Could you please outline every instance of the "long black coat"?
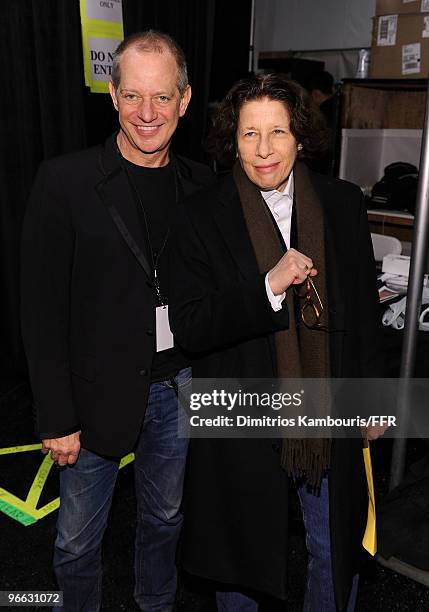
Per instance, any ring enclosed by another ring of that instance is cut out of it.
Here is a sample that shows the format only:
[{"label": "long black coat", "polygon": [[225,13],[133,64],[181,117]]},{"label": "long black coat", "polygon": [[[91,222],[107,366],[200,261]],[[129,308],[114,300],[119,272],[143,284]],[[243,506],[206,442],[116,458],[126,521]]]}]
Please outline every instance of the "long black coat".
[{"label": "long black coat", "polygon": [[[266,295],[263,276],[259,272],[233,179],[229,176],[217,186],[205,190],[189,199],[177,224],[171,242],[172,265],[170,318],[177,341],[195,354],[194,377],[220,378],[241,377],[246,378],[275,376],[272,334],[288,326],[288,314],[285,302],[279,312],[273,312]],[[185,505],[182,557],[183,566],[192,573],[230,584],[239,584],[282,598],[286,596],[288,482],[270,440],[199,439],[191,441]],[[330,335],[331,370],[334,377],[373,376],[377,365],[378,305],[372,249],[363,200],[359,188],[345,182],[310,173],[308,177],[323,206],[325,218],[325,234],[330,329],[342,330]],[[352,576],[358,571],[363,555],[361,543],[366,522],[367,494],[360,440],[334,440],[330,474],[330,513],[334,579],[338,606],[342,609],[348,596]]]},{"label": "long black coat", "polygon": [[[151,271],[145,255],[145,242],[135,201],[117,152],[113,135],[104,145],[61,157],[42,163],[34,186],[24,222],[22,242],[22,329],[36,411],[36,430],[41,438],[57,437],[81,429],[82,446],[99,453],[119,456],[131,450],[137,438],[145,414],[155,342],[155,296]],[[181,197],[215,181],[211,171],[203,165],[172,155]]]}]

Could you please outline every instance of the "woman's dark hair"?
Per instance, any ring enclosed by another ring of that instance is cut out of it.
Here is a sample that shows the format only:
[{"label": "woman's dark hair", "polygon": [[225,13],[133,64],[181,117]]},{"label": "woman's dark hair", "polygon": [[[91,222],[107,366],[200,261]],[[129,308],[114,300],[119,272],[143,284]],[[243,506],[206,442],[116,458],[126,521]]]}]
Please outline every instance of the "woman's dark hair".
[{"label": "woman's dark hair", "polygon": [[218,106],[213,117],[213,125],[208,136],[208,149],[218,161],[228,166],[232,164],[236,157],[236,134],[240,110],[246,102],[267,98],[271,100],[279,101],[283,103],[290,116],[290,129],[298,144],[303,146],[298,152],[298,157],[315,158],[320,156],[326,151],[328,144],[328,133],[325,120],[322,114],[316,106],[307,91],[297,83],[289,79],[281,73],[270,73],[253,75],[240,80],[232,87]]}]

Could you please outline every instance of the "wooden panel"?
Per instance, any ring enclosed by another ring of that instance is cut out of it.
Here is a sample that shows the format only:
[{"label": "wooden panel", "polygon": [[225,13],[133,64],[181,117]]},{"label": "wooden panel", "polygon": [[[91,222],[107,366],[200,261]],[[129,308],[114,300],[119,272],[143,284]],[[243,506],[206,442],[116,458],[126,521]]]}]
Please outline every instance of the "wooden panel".
[{"label": "wooden panel", "polygon": [[402,241],[412,242],[413,231],[414,227],[414,218],[410,215],[404,216],[403,214],[395,215],[395,213],[391,213],[368,211],[368,218],[370,230],[371,232],[380,234],[393,236]]},{"label": "wooden panel", "polygon": [[343,94],[343,107],[342,126],[346,128],[365,129],[382,129],[386,128],[397,129],[423,129],[426,95],[426,91],[397,91],[350,85],[344,85]]}]

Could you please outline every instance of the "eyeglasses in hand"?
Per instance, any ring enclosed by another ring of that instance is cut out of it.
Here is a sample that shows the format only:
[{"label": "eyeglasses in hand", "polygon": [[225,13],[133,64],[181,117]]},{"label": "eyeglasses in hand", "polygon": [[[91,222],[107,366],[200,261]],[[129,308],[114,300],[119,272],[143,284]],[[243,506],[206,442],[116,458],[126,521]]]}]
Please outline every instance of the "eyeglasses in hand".
[{"label": "eyeglasses in hand", "polygon": [[301,320],[307,328],[313,330],[328,331],[327,327],[320,322],[324,311],[324,308],[314,282],[309,275],[306,280],[302,285],[294,287],[296,295],[304,300],[300,307],[300,314]]}]

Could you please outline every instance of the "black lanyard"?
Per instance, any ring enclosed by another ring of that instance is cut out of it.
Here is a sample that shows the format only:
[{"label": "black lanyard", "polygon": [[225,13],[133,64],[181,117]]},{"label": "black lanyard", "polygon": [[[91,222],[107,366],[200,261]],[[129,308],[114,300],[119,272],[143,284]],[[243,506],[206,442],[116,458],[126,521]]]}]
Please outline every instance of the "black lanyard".
[{"label": "black lanyard", "polygon": [[[153,277],[157,300],[159,306],[165,305],[165,300],[162,295],[159,283],[158,272],[158,263],[167,243],[170,231],[170,223],[169,223],[160,249],[158,253],[154,253],[150,233],[146,210],[140,193],[135,184],[128,167],[126,165],[118,147],[116,147],[117,152],[120,160],[121,166],[124,171],[129,183],[136,204],[142,212],[149,253],[151,260],[153,272]],[[178,173],[175,161],[171,159],[172,168],[175,184],[175,204],[177,205],[179,201],[179,184]]]}]

